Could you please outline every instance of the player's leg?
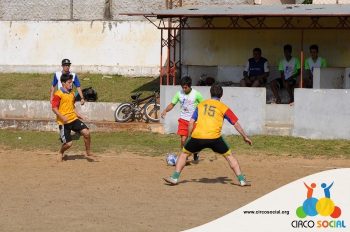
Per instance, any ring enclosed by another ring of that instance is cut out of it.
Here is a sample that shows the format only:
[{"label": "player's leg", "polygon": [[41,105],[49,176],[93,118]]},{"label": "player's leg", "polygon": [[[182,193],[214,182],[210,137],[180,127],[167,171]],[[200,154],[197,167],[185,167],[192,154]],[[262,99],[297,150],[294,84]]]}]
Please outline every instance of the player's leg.
[{"label": "player's leg", "polygon": [[180,138],[180,142],[181,150],[183,148],[185,144],[188,137],[186,136],[188,135],[181,135]]},{"label": "player's leg", "polygon": [[242,87],[246,87],[247,86],[246,82],[246,78],[244,78],[240,80],[240,86]]},{"label": "player's leg", "polygon": [[240,166],[237,159],[235,157],[231,151],[229,154],[225,155],[224,156],[228,163],[229,163],[230,167],[233,171],[237,178],[241,186],[245,186],[248,185],[244,176],[241,171]]},{"label": "player's leg", "polygon": [[252,87],[258,87],[262,86],[263,82],[263,80],[258,78],[252,78]]},{"label": "player's leg", "polygon": [[176,163],[175,170],[171,176],[163,179],[168,183],[175,185],[178,183],[180,176],[180,175],[186,164],[187,157],[195,152],[199,152],[202,148],[200,143],[198,139],[196,139],[190,138],[186,143],[183,148],[183,150],[179,157],[178,158]]},{"label": "player's leg", "polygon": [[78,119],[73,122],[72,123],[72,130],[76,131],[74,132],[78,132],[83,136],[85,147],[86,155],[89,156],[93,156],[92,152],[91,151],[91,138],[89,128],[86,126],[87,125],[80,120]]},{"label": "player's leg", "polygon": [[218,153],[224,156],[224,157],[237,178],[241,186],[245,186],[248,185],[243,174],[242,174],[240,166],[238,160],[234,157],[232,152],[230,148],[226,142],[222,137],[219,138],[212,142],[212,146],[211,147],[213,151]]},{"label": "player's leg", "polygon": [[186,164],[186,161],[189,155],[188,153],[184,152],[183,152],[178,156],[175,167],[175,171],[173,173],[170,177],[163,178],[167,183],[175,185],[178,183],[180,175]]},{"label": "player's leg", "polygon": [[180,137],[180,145],[181,149],[182,149],[186,141],[188,133],[188,122],[185,120],[181,118],[179,119],[178,120],[178,128],[177,133]]},{"label": "player's leg", "polygon": [[[185,120],[180,118],[178,121],[178,129],[177,134],[180,135],[180,141],[181,149],[183,148],[188,138],[188,131],[189,121]],[[194,153],[193,156],[194,161],[197,162],[199,158],[198,153]]]},{"label": "player's leg", "polygon": [[[183,148],[188,138],[188,136],[181,136],[181,148]],[[193,160],[194,162],[198,162],[199,158],[199,157],[198,153],[193,153]]]},{"label": "player's leg", "polygon": [[67,125],[59,125],[59,129],[60,139],[62,143],[60,150],[58,152],[57,156],[57,160],[58,162],[62,162],[64,158],[64,152],[69,149],[72,145],[71,130],[71,125],[69,124],[65,124]]},{"label": "player's leg", "polygon": [[91,138],[89,129],[85,128],[86,129],[83,129],[79,132],[83,135],[85,147],[87,157],[88,156],[93,156],[92,152],[91,151]]},{"label": "player's leg", "polygon": [[62,145],[59,151],[57,156],[57,160],[58,162],[62,162],[64,158],[65,154],[64,156],[64,152],[68,150],[72,145],[72,141],[68,142],[63,144]]},{"label": "player's leg", "polygon": [[274,96],[276,100],[276,103],[279,104],[281,103],[281,99],[279,95],[279,82],[281,81],[279,81],[281,78],[277,79],[275,79],[270,82],[271,90],[272,91]]},{"label": "player's leg", "polygon": [[284,81],[284,84],[288,93],[289,97],[289,103],[293,103],[294,101],[294,90],[295,80],[294,82],[292,78],[288,78],[290,79]]}]

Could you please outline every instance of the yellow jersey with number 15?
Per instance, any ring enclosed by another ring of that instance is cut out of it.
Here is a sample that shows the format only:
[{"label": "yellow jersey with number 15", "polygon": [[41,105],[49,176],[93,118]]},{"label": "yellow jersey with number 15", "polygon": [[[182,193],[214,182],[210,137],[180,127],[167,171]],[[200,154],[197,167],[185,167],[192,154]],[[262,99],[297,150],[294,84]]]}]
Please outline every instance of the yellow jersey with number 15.
[{"label": "yellow jersey with number 15", "polygon": [[218,99],[213,98],[204,101],[199,104],[198,105],[192,117],[197,123],[195,128],[191,136],[192,138],[203,139],[215,139],[220,137],[223,124],[223,119],[227,119],[233,126],[238,120],[237,116],[233,113],[229,107],[228,107]]}]

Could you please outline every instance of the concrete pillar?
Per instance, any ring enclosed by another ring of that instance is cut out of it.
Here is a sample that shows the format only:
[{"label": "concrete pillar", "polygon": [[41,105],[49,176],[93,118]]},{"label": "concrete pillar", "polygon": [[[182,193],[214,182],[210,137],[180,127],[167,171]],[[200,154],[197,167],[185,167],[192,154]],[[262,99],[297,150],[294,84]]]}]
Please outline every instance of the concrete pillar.
[{"label": "concrete pillar", "polygon": [[320,89],[321,87],[320,72],[320,68],[314,68],[313,73],[313,89]]}]

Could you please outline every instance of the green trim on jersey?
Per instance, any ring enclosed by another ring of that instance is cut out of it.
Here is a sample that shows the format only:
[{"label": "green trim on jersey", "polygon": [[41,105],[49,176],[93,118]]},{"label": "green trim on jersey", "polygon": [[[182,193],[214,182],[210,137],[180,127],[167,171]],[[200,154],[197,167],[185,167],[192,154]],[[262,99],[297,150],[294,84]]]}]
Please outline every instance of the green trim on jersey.
[{"label": "green trim on jersey", "polygon": [[204,100],[203,97],[200,92],[194,89],[192,89],[190,93],[186,94],[185,94],[183,90],[177,92],[173,98],[171,102],[174,106],[175,105],[179,102],[180,102],[180,118],[189,121],[193,114],[198,104]]},{"label": "green trim on jersey", "polygon": [[[326,59],[322,58],[323,57],[318,57],[317,61],[315,62],[313,61],[311,57],[310,56],[307,60],[306,58],[305,64],[304,66],[306,70],[311,70],[311,68],[325,68],[327,67],[327,63]],[[311,64],[314,64],[312,65],[311,66],[310,68],[310,63]]]},{"label": "green trim on jersey", "polygon": [[[295,57],[293,57],[288,61],[287,62],[286,58],[282,59],[279,63],[278,69],[279,71],[284,73],[285,77],[285,79],[287,79],[296,74],[297,74],[301,67],[299,59]],[[294,78],[296,78],[295,76]]]}]

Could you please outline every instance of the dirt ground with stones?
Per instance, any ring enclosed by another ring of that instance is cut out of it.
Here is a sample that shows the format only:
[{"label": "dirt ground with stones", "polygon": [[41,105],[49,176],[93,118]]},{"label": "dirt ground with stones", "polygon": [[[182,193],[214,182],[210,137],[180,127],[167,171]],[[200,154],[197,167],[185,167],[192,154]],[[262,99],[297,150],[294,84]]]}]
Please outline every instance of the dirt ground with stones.
[{"label": "dirt ground with stones", "polygon": [[218,218],[298,178],[324,170],[343,167],[350,167],[350,159],[305,158],[299,157],[281,157],[262,155],[257,156],[239,155],[238,158],[245,174],[253,185],[249,187],[239,187],[225,160],[220,156],[210,152],[201,154],[200,163],[187,165],[182,175],[180,184],[176,186],[167,186],[161,178],[172,174],[173,167],[167,166],[163,157],[150,157],[124,153],[120,154],[112,153],[99,154],[95,162],[90,162],[80,154],[69,153],[68,160],[57,164],[54,153],[46,151],[5,150],[0,148],[0,231],[140,231],[178,231],[188,229],[205,223]]}]

